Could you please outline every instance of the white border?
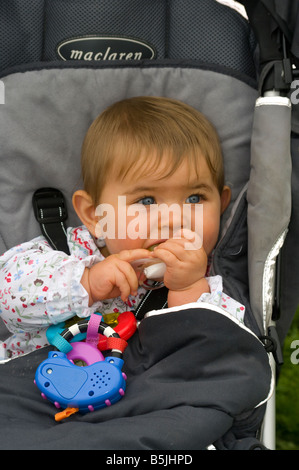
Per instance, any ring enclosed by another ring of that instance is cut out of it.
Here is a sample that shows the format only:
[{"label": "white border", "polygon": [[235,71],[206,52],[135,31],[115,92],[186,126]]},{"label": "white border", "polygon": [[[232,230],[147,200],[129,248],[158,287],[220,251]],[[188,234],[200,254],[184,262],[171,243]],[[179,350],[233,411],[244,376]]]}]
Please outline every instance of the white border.
[{"label": "white border", "polygon": [[234,0],[215,0],[219,3],[231,8],[235,10],[246,19],[248,20],[248,18],[245,7],[241,4],[238,2]]},{"label": "white border", "polygon": [[255,107],[259,107],[265,105],[288,106],[287,107],[291,108],[291,102],[289,98],[288,97],[276,96],[266,96],[262,97],[259,97],[256,101]]}]

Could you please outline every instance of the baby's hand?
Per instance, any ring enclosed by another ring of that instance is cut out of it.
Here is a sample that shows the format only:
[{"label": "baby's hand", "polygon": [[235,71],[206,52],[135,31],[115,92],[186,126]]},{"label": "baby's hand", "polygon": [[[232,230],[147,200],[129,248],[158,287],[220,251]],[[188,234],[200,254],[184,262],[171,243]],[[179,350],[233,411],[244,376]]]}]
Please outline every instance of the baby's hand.
[{"label": "baby's hand", "polygon": [[169,307],[183,304],[184,303],[196,301],[203,292],[209,292],[209,287],[205,277],[207,266],[207,256],[203,247],[198,248],[194,242],[194,249],[190,249],[190,233],[188,230],[188,239],[184,237],[175,237],[157,246],[153,252],[153,256],[162,260],[166,265],[166,271],[164,275],[164,283],[169,290],[168,303]]},{"label": "baby's hand", "polygon": [[102,261],[96,264],[90,268],[86,268],[80,282],[89,294],[89,306],[98,301],[120,296],[123,301],[127,301],[129,295],[137,295],[138,283],[137,275],[130,262],[143,258],[151,258],[152,254],[148,250],[142,249],[137,249],[133,250],[126,250],[122,251],[118,254],[114,254],[109,256]]},{"label": "baby's hand", "polygon": [[[164,284],[171,290],[183,290],[187,288],[197,281],[204,277],[207,269],[207,256],[203,247],[197,248],[194,243],[194,249],[189,249],[191,244],[189,237],[188,239],[182,236],[176,236],[168,240],[155,247],[153,253],[153,257],[158,258],[166,264],[166,271],[164,275]],[[191,236],[188,230],[188,237]]]}]

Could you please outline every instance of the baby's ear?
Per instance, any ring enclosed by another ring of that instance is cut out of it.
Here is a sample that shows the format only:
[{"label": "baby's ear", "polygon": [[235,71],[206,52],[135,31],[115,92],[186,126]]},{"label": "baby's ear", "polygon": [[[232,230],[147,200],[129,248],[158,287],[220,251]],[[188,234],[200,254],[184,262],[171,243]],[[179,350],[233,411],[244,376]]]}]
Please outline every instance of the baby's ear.
[{"label": "baby's ear", "polygon": [[221,195],[221,214],[226,210],[230,202],[231,198],[231,190],[229,186],[224,186]]},{"label": "baby's ear", "polygon": [[72,200],[73,206],[77,214],[81,221],[92,235],[95,236],[95,229],[97,222],[95,212],[95,208],[91,197],[86,191],[82,190],[77,190],[73,195]]}]

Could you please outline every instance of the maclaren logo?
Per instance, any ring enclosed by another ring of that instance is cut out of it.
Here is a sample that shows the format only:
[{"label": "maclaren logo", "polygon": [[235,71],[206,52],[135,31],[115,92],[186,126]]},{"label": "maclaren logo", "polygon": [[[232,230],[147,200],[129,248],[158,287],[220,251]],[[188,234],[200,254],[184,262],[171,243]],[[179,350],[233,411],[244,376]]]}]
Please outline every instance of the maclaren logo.
[{"label": "maclaren logo", "polygon": [[126,37],[88,36],[78,38],[68,39],[60,43],[57,47],[58,56],[63,60],[83,60],[88,61],[111,60],[131,60],[154,59],[156,56],[155,48],[143,41]]}]

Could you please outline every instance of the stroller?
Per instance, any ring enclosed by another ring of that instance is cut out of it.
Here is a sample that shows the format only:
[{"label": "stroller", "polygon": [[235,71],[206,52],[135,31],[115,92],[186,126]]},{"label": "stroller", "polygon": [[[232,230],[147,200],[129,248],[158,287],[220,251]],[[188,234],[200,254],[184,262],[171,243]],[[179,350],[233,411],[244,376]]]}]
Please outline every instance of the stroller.
[{"label": "stroller", "polygon": [[[0,449],[21,449],[192,450],[213,447],[217,449],[275,449],[275,372],[282,364],[281,347],[299,301],[297,256],[298,212],[294,186],[298,175],[297,162],[299,125],[296,107],[296,65],[298,52],[298,8],[293,1],[173,0],[101,0],[1,0],[0,5],[0,33],[2,49],[0,55],[0,157],[2,161],[0,192],[1,229],[0,252],[41,234],[50,234],[54,249],[65,250],[65,226],[81,225],[70,204],[72,192],[81,185],[79,162],[82,141],[87,129],[96,116],[111,103],[127,97],[145,95],[174,97],[199,109],[213,122],[220,136],[224,157],[226,179],[232,190],[232,201],[221,222],[221,235],[213,257],[212,271],[223,276],[224,290],[246,306],[244,325],[239,324],[220,311],[186,306],[170,314],[160,307],[148,305],[147,310],[159,313],[142,320],[124,355],[128,393],[114,406],[73,417],[58,426],[53,419],[52,405],[42,401],[33,383],[35,371],[51,349],[45,348],[0,364]],[[0,340],[5,341],[9,334],[3,322],[0,327]],[[0,286],[0,318],[5,305],[2,294],[6,286]],[[35,192],[46,187],[47,203],[43,206],[43,192]]]}]

